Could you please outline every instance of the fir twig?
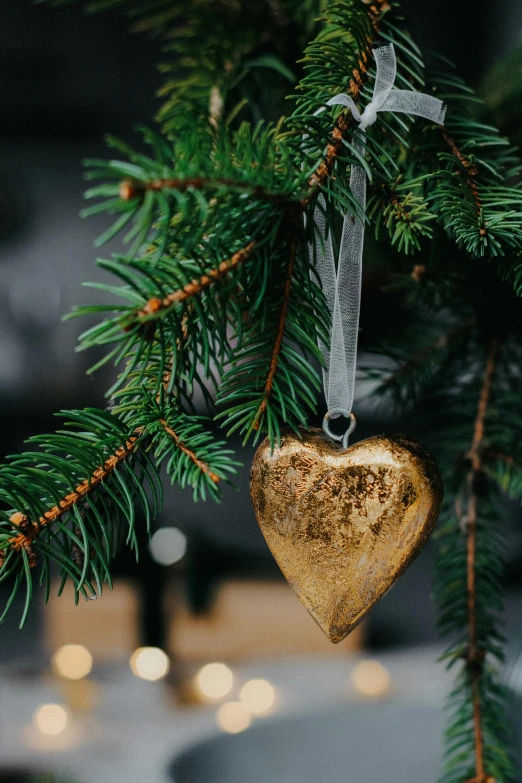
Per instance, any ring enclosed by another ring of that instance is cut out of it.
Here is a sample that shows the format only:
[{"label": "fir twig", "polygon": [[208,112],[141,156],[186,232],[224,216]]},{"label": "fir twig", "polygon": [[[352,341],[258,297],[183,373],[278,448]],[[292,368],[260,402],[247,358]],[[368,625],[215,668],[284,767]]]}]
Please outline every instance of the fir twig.
[{"label": "fir twig", "polygon": [[[151,298],[131,319],[131,324],[137,319],[142,319],[171,308],[175,304],[183,302],[189,298],[195,296],[225,275],[248,258],[256,246],[256,241],[251,241],[242,249],[233,254],[230,258],[223,261],[214,269],[210,270],[199,278],[193,280],[182,288],[171,293],[162,299],[155,297]],[[131,329],[130,325],[126,325],[126,330]]]},{"label": "fir twig", "polygon": [[476,776],[466,783],[495,783],[494,778],[485,772],[480,679],[484,660],[486,653],[480,646],[477,631],[476,605],[477,601],[475,574],[476,563],[477,513],[477,496],[475,487],[478,477],[482,470],[482,451],[486,418],[499,347],[498,339],[494,339],[487,354],[482,387],[480,393],[474,427],[472,444],[468,455],[471,465],[467,478],[467,485],[469,494],[467,506],[466,528],[467,548],[467,579],[469,642],[465,655],[465,661],[469,672],[472,695]]},{"label": "fir twig", "polygon": [[[106,460],[103,465],[93,471],[92,475],[77,486],[54,506],[42,514],[37,521],[33,521],[22,511],[16,511],[9,518],[11,523],[22,529],[20,533],[8,540],[6,549],[19,552],[24,548],[30,556],[32,568],[36,565],[37,561],[32,548],[34,541],[46,528],[51,526],[75,506],[84,500],[87,495],[95,490],[102,482],[106,480],[122,461],[128,458],[136,448],[137,434],[129,437],[128,441]],[[0,568],[3,564],[6,550],[1,550],[0,555]]]},{"label": "fir twig", "polygon": [[[441,126],[441,135],[449,147],[452,153],[459,162],[464,170],[467,182],[474,198],[477,214],[480,215],[482,208],[482,203],[476,178],[478,171],[476,164],[472,163],[469,159],[465,157],[458,147],[455,141],[445,129]],[[485,236],[487,230],[483,225],[480,230],[481,236]]]},{"label": "fir twig", "polygon": [[253,198],[277,204],[285,204],[292,200],[291,196],[275,192],[271,192],[259,184],[251,185],[236,179],[223,177],[194,177],[181,178],[160,178],[145,182],[126,180],[122,181],[119,186],[119,195],[122,201],[129,201],[136,198],[142,199],[147,192],[159,192],[171,190],[183,193],[192,190],[214,190],[225,189],[230,192],[236,192],[248,194]]},{"label": "fir twig", "polygon": [[265,414],[268,402],[272,394],[274,382],[277,371],[284,336],[292,283],[295,259],[298,243],[297,237],[292,237],[290,245],[287,268],[278,326],[270,361],[268,373],[264,386],[263,397],[257,412],[254,417],[252,427],[255,431],[259,429],[261,417]]},{"label": "fir twig", "polygon": [[181,452],[188,456],[188,457],[200,471],[208,477],[214,484],[218,484],[221,480],[221,477],[210,469],[209,465],[198,457],[195,451],[190,448],[184,443],[176,432],[172,428],[165,419],[158,419],[161,425],[165,431],[172,439]]},{"label": "fir twig", "polygon": [[[344,143],[353,125],[353,118],[351,112],[346,112],[340,114],[333,128],[323,160],[311,176],[308,182],[309,187],[312,191],[324,184],[330,175],[337,159],[343,148]],[[372,51],[373,39],[369,37],[366,48],[361,51],[357,66],[352,70],[352,77],[349,84],[351,94],[357,101],[364,86],[366,77],[372,62]],[[372,20],[376,31],[377,10],[374,6],[375,14],[372,10]]]}]

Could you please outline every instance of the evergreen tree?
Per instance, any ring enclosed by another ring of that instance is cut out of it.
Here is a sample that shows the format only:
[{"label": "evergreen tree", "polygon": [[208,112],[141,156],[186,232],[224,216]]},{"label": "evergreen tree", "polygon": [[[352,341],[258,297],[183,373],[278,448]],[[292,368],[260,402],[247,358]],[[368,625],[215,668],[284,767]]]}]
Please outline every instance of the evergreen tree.
[{"label": "evergreen tree", "polygon": [[[184,5],[167,0],[96,0],[91,9],[122,8],[135,27],[163,39],[166,78],[157,131],[142,129],[145,154],[109,138],[119,159],[88,161],[88,178],[98,182],[86,194],[96,202],[84,214],[105,212],[113,218],[99,245],[123,231],[128,253],[97,262],[114,280],[98,286],[118,303],[78,308],[72,315],[97,314],[98,322],[81,336],[81,349],[105,346],[105,361],[118,368],[107,411],[87,409],[62,413],[66,425],[54,434],[31,438],[31,451],[10,458],[0,469],[0,576],[13,586],[6,612],[19,588],[26,591],[28,606],[36,573],[49,593],[52,562],[74,583],[77,596],[98,593],[110,578],[110,561],[122,537],[135,547],[135,514],[140,507],[148,523],[162,502],[158,466],[163,462],[172,481],[193,488],[194,498],[219,497],[219,485],[232,477],[237,463],[223,441],[216,441],[206,418],[194,413],[194,393],[202,394],[210,418],[217,418],[224,430],[255,442],[266,435],[276,444],[283,426],[304,427],[319,404],[321,358],[316,342],[328,334],[328,313],[308,248],[317,231],[313,212],[324,197],[326,220],[334,237],[339,213],[358,213],[348,185],[351,163],[364,164],[369,180],[367,222],[376,237],[367,247],[365,290],[377,284],[393,317],[362,330],[360,345],[367,359],[359,371],[372,381],[373,393],[413,416],[430,432],[445,483],[445,506],[437,534],[439,554],[435,581],[442,633],[450,638],[447,661],[458,673],[453,693],[443,783],[505,783],[514,779],[497,670],[504,652],[497,619],[502,606],[502,496],[522,497],[522,455],[519,436],[522,212],[521,162],[517,152],[488,120],[488,109],[445,61],[434,58],[427,66],[394,1],[340,0],[319,5],[317,0],[192,0]],[[354,145],[360,135],[349,111],[337,106],[315,114],[335,94],[348,91],[362,107],[370,101],[374,76],[372,45],[378,41],[393,42],[398,58],[397,88],[432,92],[448,104],[445,127],[386,113],[367,131],[364,162]]]}]

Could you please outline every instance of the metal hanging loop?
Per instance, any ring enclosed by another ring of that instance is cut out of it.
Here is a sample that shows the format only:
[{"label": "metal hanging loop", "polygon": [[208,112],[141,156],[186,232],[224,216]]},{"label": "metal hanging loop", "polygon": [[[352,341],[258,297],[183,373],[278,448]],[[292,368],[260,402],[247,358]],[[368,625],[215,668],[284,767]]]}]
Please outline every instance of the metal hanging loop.
[{"label": "metal hanging loop", "polygon": [[[354,413],[338,409],[328,410],[323,419],[322,428],[326,436],[331,440],[337,443],[341,443],[344,449],[348,449],[349,438],[355,429],[356,425],[356,418]],[[338,418],[342,416],[350,419],[350,423],[348,428],[344,434],[340,435],[333,433],[330,429],[330,420]]]}]

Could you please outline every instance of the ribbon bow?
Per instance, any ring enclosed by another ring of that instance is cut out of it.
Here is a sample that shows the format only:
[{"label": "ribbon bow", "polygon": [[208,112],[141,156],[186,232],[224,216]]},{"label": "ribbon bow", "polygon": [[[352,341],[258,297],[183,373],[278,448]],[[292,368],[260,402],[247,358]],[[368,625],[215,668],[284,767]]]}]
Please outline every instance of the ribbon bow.
[{"label": "ribbon bow", "polygon": [[[354,418],[352,412],[355,378],[365,223],[357,217],[345,214],[337,268],[330,234],[326,229],[324,198],[320,196],[322,208],[316,207],[314,218],[323,241],[316,243],[317,270],[331,315],[330,345],[319,343],[327,369],[323,370],[323,381],[327,407],[325,430],[330,437],[343,442],[346,448],[348,436],[353,429]],[[408,90],[392,89],[396,78],[396,60],[393,44],[386,44],[373,49],[376,65],[376,76],[372,99],[361,114],[350,95],[339,94],[328,100],[327,105],[342,105],[350,109],[362,132],[353,146],[364,156],[365,130],[377,120],[377,114],[382,111],[401,112],[420,116],[438,124],[443,124],[446,110],[441,100],[426,94]],[[362,167],[353,163],[350,176],[350,189],[364,217],[366,203],[366,173]],[[352,419],[352,425],[343,439],[332,435],[328,427],[328,420],[342,415]]]}]

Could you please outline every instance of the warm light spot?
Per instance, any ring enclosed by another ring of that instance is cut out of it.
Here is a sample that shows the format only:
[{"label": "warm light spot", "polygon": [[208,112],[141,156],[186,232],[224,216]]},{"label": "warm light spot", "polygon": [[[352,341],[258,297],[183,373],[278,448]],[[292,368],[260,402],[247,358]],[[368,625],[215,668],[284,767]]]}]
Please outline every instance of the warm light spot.
[{"label": "warm light spot", "polygon": [[187,547],[187,539],[184,533],[179,529],[175,527],[165,527],[157,530],[153,535],[149,544],[149,550],[152,557],[156,562],[167,567],[181,560],[186,553]]},{"label": "warm light spot", "polygon": [[84,678],[91,672],[93,659],[91,654],[84,646],[75,644],[69,644],[61,647],[55,652],[52,661],[54,671],[60,676],[67,679],[76,680]]},{"label": "warm light spot", "polygon": [[370,697],[377,697],[382,696],[389,691],[390,683],[390,675],[387,669],[380,663],[374,660],[364,660],[355,665],[351,674],[351,680],[354,687],[360,694]]},{"label": "warm light spot", "polygon": [[68,716],[67,712],[63,706],[56,704],[44,704],[37,708],[33,715],[33,721],[37,728],[43,733],[49,735],[57,735],[61,733],[67,728],[68,720]]},{"label": "warm light spot", "polygon": [[217,700],[223,698],[229,694],[233,686],[233,673],[224,663],[210,663],[201,668],[195,678],[196,687],[203,697],[210,700]]},{"label": "warm light spot", "polygon": [[251,679],[242,688],[239,695],[239,699],[243,703],[250,713],[257,715],[262,715],[270,711],[274,704],[276,695],[275,690],[271,683],[264,679]]},{"label": "warm light spot", "polygon": [[251,720],[250,714],[246,706],[241,702],[229,702],[222,705],[217,712],[216,717],[217,722],[220,728],[229,733],[233,734],[242,732],[249,727]]},{"label": "warm light spot", "polygon": [[159,648],[153,647],[143,647],[137,649],[132,655],[130,661],[130,667],[135,676],[148,681],[156,681],[166,676],[170,667],[170,662],[168,657],[164,651]]}]

